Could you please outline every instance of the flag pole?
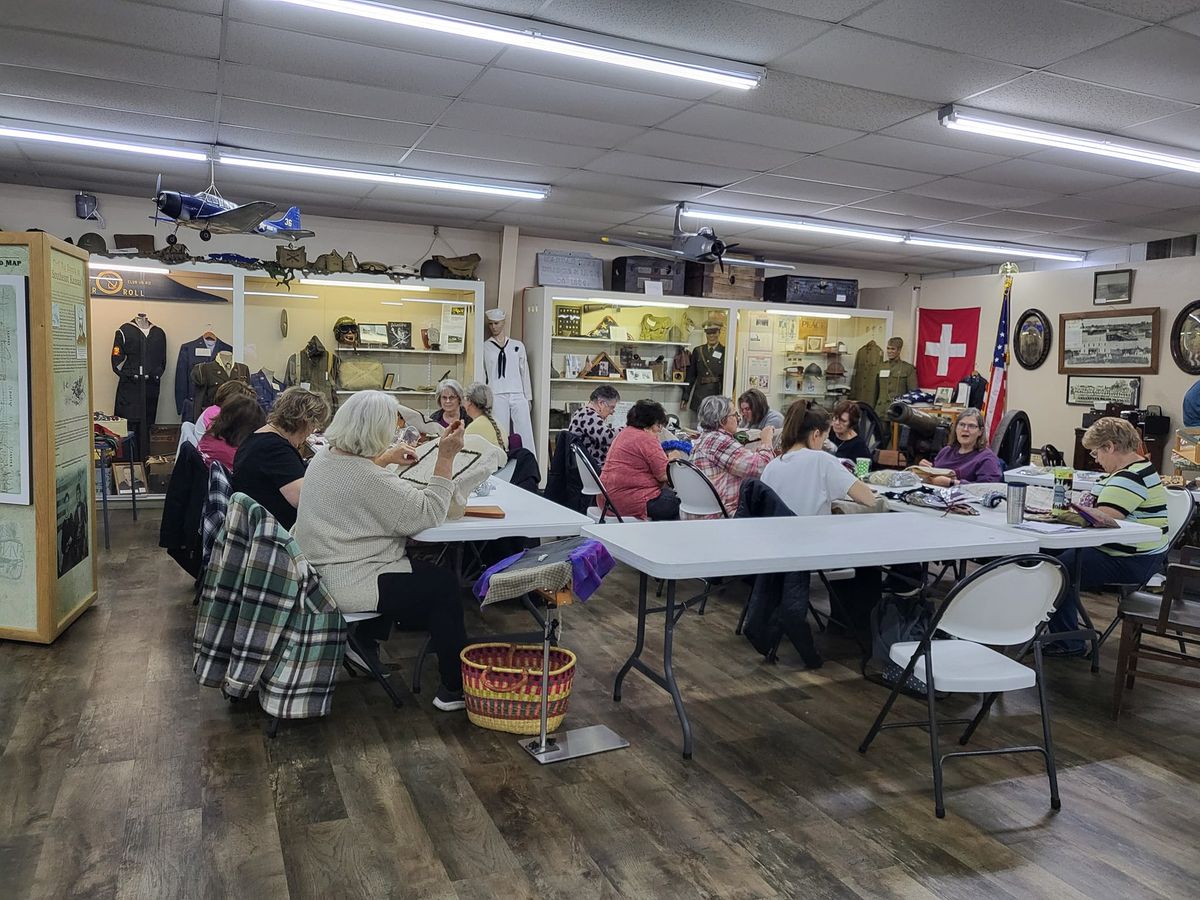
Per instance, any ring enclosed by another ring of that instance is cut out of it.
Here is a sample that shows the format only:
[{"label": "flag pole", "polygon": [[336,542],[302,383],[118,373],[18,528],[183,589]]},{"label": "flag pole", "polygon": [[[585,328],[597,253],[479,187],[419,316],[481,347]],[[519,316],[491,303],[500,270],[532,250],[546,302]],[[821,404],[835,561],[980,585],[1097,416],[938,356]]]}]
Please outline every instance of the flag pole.
[{"label": "flag pole", "polygon": [[1007,262],[1000,267],[1000,274],[1004,276],[1001,308],[993,357],[983,409],[984,424],[989,445],[1005,412],[1007,394],[1007,375],[1009,360],[1008,326],[1011,294],[1014,276],[1019,270],[1015,263]]}]

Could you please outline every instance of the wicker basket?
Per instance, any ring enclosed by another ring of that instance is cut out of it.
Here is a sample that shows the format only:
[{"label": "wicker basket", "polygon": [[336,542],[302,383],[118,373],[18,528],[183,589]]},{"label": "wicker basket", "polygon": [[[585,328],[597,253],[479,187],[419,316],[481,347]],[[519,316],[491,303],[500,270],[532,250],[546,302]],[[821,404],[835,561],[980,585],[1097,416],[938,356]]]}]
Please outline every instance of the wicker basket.
[{"label": "wicker basket", "polygon": [[[530,735],[539,733],[543,647],[539,644],[481,643],[467,646],[460,654],[467,714],[470,721],[480,727],[517,734]],[[550,651],[549,693],[547,729],[552,731],[558,728],[566,714],[576,663],[575,654],[560,647],[552,647]]]}]

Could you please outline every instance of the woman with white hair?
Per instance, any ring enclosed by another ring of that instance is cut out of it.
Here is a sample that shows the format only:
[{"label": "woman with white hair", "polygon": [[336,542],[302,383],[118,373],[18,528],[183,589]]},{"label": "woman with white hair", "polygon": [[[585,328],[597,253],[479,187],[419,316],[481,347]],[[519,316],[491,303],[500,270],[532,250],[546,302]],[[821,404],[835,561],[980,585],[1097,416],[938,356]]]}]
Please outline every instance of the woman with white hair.
[{"label": "woman with white hair", "polygon": [[506,452],[509,448],[507,439],[492,412],[494,399],[492,390],[486,383],[473,382],[466,389],[464,399],[464,407],[468,415],[470,423],[464,433],[478,435]]},{"label": "woman with white hair", "polygon": [[313,564],[341,610],[349,612],[379,611],[381,617],[361,623],[356,635],[376,663],[379,641],[388,638],[393,623],[402,630],[428,630],[437,653],[441,682],[433,703],[442,711],[464,708],[459,655],[466,641],[458,578],[451,570],[406,557],[406,538],[445,522],[452,498],[452,462],[463,446],[463,424],[454,421],[439,438],[434,470],[425,487],[400,479],[383,467],[411,463],[415,457],[412,447],[393,443],[398,419],[397,400],[382,391],[357,392],[339,408],[325,434],[327,447],[309,463],[293,533],[308,560]]},{"label": "woman with white hair", "polygon": [[438,384],[436,396],[440,409],[430,418],[435,422],[447,428],[453,421],[461,421],[464,427],[470,424],[471,418],[464,409],[465,393],[461,383],[453,379],[445,379]]},{"label": "woman with white hair", "polygon": [[764,469],[774,457],[774,428],[768,425],[761,429],[759,441],[749,446],[741,444],[734,436],[739,428],[738,413],[730,399],[723,396],[705,397],[699,406],[698,419],[702,433],[693,446],[691,461],[706,475],[718,492],[723,505],[730,516],[736,512],[741,484],[744,479],[761,476]]}]

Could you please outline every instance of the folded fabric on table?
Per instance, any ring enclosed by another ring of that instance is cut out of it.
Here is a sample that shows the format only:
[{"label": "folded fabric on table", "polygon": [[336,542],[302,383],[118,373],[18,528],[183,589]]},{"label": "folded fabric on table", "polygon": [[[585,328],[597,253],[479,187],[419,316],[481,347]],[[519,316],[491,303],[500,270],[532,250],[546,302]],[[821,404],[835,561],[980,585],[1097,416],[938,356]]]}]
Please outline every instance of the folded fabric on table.
[{"label": "folded fabric on table", "polygon": [[484,605],[518,597],[534,590],[557,591],[570,584],[579,599],[585,601],[597,590],[604,577],[611,571],[615,564],[606,548],[596,539],[577,537],[557,541],[507,557],[485,570],[474,586],[474,596]]}]

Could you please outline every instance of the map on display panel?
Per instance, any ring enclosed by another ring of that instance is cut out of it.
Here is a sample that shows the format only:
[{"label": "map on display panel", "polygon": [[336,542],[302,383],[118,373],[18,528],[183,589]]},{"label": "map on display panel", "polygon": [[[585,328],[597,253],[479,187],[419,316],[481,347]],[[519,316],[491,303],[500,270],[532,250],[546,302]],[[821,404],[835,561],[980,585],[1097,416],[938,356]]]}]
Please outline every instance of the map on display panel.
[{"label": "map on display panel", "polygon": [[[156,184],[154,199],[156,213],[151,218],[156,222],[174,223],[176,233],[181,226],[199,230],[201,240],[206,241],[214,234],[255,234],[277,240],[291,241],[314,236],[315,232],[302,229],[299,207],[293,206],[277,219],[268,218],[278,211],[278,205],[268,201],[255,201],[239,205],[223,198],[213,183],[205,190],[194,194],[178,191],[163,191],[160,175]],[[173,231],[165,240],[172,246],[179,239]]]}]

